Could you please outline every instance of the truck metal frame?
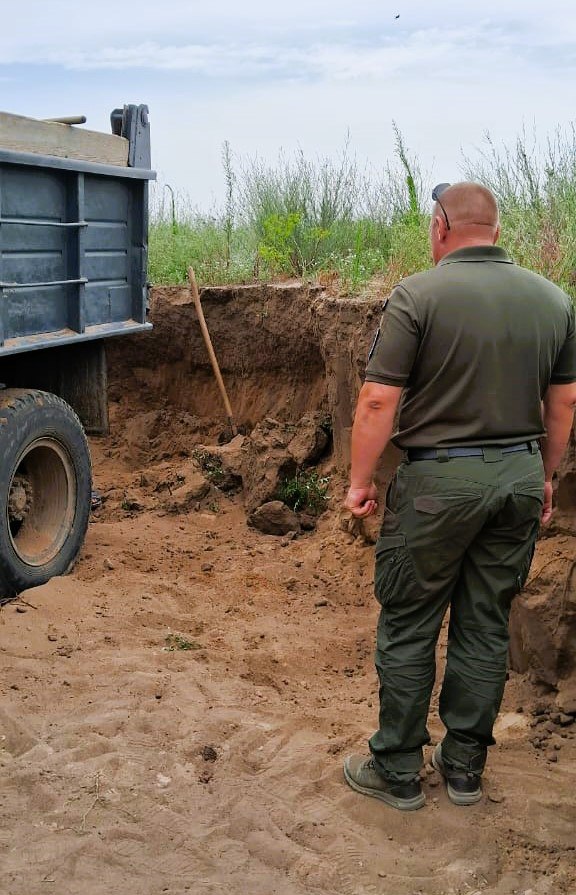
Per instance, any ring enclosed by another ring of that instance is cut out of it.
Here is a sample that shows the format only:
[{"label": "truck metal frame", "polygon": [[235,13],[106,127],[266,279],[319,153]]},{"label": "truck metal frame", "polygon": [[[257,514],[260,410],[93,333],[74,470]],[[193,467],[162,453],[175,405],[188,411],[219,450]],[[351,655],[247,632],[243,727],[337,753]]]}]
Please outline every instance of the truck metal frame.
[{"label": "truck metal frame", "polygon": [[[147,106],[123,109],[120,129],[131,138],[129,157],[143,167],[128,167],[0,149],[0,356],[133,332],[149,328],[146,318],[147,284],[148,182],[156,176],[150,169],[150,148]],[[117,111],[112,114],[112,124],[118,128],[120,115]]]},{"label": "truck metal frame", "polygon": [[69,123],[43,122],[0,113],[0,600],[66,572],[73,564],[82,545],[89,517],[92,485],[89,451],[83,429],[103,434],[108,428],[105,338],[151,330],[147,317],[148,184],[156,177],[151,167],[148,107],[129,105],[111,112],[111,134],[104,135],[71,127]]}]

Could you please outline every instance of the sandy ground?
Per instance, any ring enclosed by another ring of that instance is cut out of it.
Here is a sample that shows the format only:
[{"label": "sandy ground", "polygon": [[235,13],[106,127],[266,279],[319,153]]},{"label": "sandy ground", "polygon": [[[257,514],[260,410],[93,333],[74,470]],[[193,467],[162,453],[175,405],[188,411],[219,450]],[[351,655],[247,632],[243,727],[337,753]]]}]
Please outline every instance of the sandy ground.
[{"label": "sandy ground", "polygon": [[[339,531],[335,515],[324,519],[318,532],[291,542],[247,530],[239,501],[223,497],[185,515],[165,515],[155,506],[135,512],[122,507],[121,488],[134,485],[135,472],[110,461],[105,441],[94,443],[96,483],[108,498],[91,523],[83,557],[72,574],[31,592],[0,610],[0,773],[1,777],[0,888],[1,895],[156,895],[160,893],[211,895],[478,895],[553,895],[576,892],[575,819],[576,773],[574,727],[553,729],[547,755],[532,746],[534,696],[527,681],[512,674],[485,780],[486,797],[477,807],[452,807],[435,772],[426,773],[427,807],[408,816],[354,793],[342,782],[342,758],[350,751],[364,750],[376,718],[376,685],[372,662],[376,606],[371,596],[372,552]],[[432,740],[441,738],[441,726],[432,714]]]}]

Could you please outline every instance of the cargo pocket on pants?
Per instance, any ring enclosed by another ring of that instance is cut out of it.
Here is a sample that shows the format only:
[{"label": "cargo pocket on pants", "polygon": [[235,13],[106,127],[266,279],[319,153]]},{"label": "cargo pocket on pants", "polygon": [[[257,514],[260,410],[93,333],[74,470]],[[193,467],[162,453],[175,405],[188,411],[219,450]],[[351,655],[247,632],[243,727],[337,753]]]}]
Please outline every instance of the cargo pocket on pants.
[{"label": "cargo pocket on pants", "polygon": [[395,594],[399,594],[413,585],[415,580],[412,560],[406,546],[406,536],[402,533],[381,535],[378,539],[375,550],[375,596],[382,607],[388,606]]}]

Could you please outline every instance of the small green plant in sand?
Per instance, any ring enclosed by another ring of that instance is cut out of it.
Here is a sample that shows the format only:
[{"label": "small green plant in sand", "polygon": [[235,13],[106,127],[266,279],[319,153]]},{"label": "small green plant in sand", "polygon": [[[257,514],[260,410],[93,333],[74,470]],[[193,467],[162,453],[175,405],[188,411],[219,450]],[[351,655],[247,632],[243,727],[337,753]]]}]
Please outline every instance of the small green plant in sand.
[{"label": "small green plant in sand", "polygon": [[278,492],[278,498],[295,511],[308,511],[318,516],[326,507],[328,500],[328,489],[330,480],[329,476],[322,476],[315,470],[299,470],[294,476],[287,478],[282,482]]},{"label": "small green plant in sand", "polygon": [[205,477],[212,483],[217,486],[223,482],[225,476],[220,458],[206,451],[197,449],[192,452],[192,456],[200,467]]},{"label": "small green plant in sand", "polygon": [[202,646],[195,641],[191,641],[179,634],[173,633],[166,636],[165,641],[166,644],[165,651],[187,651],[200,649]]}]

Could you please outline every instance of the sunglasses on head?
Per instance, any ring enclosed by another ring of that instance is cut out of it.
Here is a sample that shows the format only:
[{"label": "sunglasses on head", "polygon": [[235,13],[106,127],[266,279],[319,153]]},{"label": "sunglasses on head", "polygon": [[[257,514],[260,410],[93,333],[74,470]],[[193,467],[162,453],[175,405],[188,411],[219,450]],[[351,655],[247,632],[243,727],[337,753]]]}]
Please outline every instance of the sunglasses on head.
[{"label": "sunglasses on head", "polygon": [[448,217],[445,209],[441,202],[440,197],[447,188],[452,185],[449,183],[440,183],[433,189],[432,193],[432,197],[433,201],[437,202],[444,216],[445,221],[447,230],[451,229]]}]

